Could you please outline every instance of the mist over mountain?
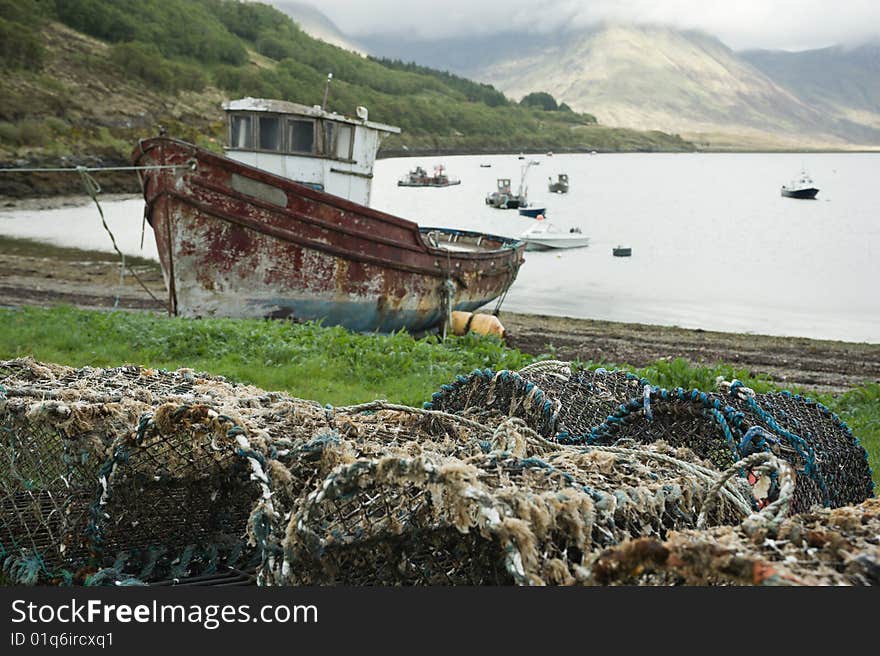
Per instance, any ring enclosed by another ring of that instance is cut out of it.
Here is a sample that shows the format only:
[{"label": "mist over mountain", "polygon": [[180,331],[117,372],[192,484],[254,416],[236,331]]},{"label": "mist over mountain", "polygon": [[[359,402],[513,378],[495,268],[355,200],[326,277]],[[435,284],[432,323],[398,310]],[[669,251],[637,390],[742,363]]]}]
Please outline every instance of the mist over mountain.
[{"label": "mist over mountain", "polygon": [[534,91],[546,91],[577,111],[590,112],[603,124],[675,132],[709,147],[843,147],[880,145],[880,48],[876,43],[855,48],[836,47],[803,52],[767,51],[734,52],[718,39],[706,33],[661,26],[604,23],[593,28],[547,34],[508,32],[476,37],[421,40],[391,35],[375,35],[359,39],[371,54],[445,69],[494,85],[514,100]]},{"label": "mist over mountain", "polygon": [[289,16],[299,25],[301,29],[311,36],[330,44],[335,45],[344,49],[362,54],[366,54],[366,49],[354,39],[346,35],[324,14],[310,5],[290,0],[278,0],[272,3],[275,7]]},{"label": "mist over mountain", "polygon": [[765,74],[791,90],[812,105],[830,113],[837,113],[857,122],[880,129],[880,40],[854,47],[835,47],[797,52],[755,50],[739,53],[743,58]]}]

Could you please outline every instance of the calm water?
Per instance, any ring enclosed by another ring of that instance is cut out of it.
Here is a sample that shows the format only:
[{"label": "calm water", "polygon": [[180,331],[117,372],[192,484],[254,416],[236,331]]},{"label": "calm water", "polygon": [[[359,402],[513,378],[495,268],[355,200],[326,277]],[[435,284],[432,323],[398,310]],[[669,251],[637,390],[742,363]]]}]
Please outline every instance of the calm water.
[{"label": "calm water", "polygon": [[[577,226],[592,239],[589,247],[577,250],[529,253],[503,307],[517,311],[743,332],[880,342],[880,195],[875,188],[880,170],[880,154],[602,154],[538,156],[527,177],[530,201],[547,208],[548,217],[562,230]],[[516,187],[523,162],[510,155],[443,157],[449,174],[462,178],[462,185],[443,189],[398,188],[395,181],[418,163],[430,170],[441,159],[390,159],[378,161],[373,192],[373,206],[422,223],[517,236],[533,220],[486,206],[483,199],[498,177],[510,177]],[[64,245],[111,250],[94,206],[37,212],[0,213],[0,234],[31,237]],[[104,204],[108,220],[124,252],[156,257],[149,226],[143,252],[139,248],[143,202],[132,200]],[[815,202],[781,198],[778,187],[796,175],[804,164],[821,190]],[[568,172],[572,189],[567,196],[547,192],[547,177]],[[613,245],[632,246],[632,258],[612,258]]]}]

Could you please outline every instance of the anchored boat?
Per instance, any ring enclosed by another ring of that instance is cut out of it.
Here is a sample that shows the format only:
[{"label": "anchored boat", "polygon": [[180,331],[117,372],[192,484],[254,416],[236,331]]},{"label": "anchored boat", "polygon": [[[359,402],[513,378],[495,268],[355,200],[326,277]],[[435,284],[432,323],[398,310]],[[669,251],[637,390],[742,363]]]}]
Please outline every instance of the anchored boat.
[{"label": "anchored boat", "polygon": [[[511,180],[507,178],[498,178],[496,190],[486,195],[485,202],[486,204],[498,209],[516,209],[529,207],[528,194],[528,189],[525,185],[526,176],[530,167],[539,163],[534,159],[521,166],[521,176],[519,186],[517,192],[513,193],[511,187]],[[519,159],[524,159],[521,155]]]},{"label": "anchored boat", "polygon": [[789,185],[783,185],[781,188],[781,196],[802,199],[814,199],[820,190],[815,187],[813,181],[804,169],[802,170],[799,177],[791,182]]},{"label": "anchored boat", "polygon": [[517,211],[520,215],[532,218],[545,218],[547,214],[546,208],[540,207],[531,207],[529,208],[521,208]]},{"label": "anchored boat", "polygon": [[584,236],[579,228],[571,228],[567,233],[558,229],[548,220],[537,221],[537,222],[521,234],[520,238],[525,242],[527,251],[580,248],[589,246],[589,237]]},{"label": "anchored boat", "polygon": [[405,176],[398,180],[398,186],[413,187],[443,187],[457,185],[461,183],[460,179],[454,178],[447,175],[443,165],[436,166],[432,175],[429,175],[421,166],[417,166],[415,170],[411,171]]},{"label": "anchored boat", "polygon": [[557,177],[557,181],[553,181],[552,177],[548,178],[548,188],[551,193],[568,193],[569,189],[569,182],[568,175],[564,173],[560,173]]},{"label": "anchored boat", "polygon": [[442,324],[452,310],[472,311],[504,293],[514,281],[523,259],[524,244],[514,239],[441,228],[421,228],[415,223],[368,207],[375,159],[381,138],[400,129],[369,121],[366,109],[358,108],[357,119],[290,102],[248,98],[223,104],[228,116],[229,145],[225,157],[165,136],[140,141],[132,155],[138,166],[162,166],[141,172],[146,207],[145,218],[152,226],[168,291],[169,313],[188,316],[278,317],[318,320],[360,331],[428,330]]}]

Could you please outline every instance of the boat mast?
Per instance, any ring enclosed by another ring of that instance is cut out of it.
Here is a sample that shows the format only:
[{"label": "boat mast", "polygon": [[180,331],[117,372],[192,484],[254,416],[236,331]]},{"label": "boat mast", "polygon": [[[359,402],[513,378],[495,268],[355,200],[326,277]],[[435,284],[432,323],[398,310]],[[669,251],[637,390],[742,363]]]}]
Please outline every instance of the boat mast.
[{"label": "boat mast", "polygon": [[521,178],[518,191],[518,195],[521,197],[525,197],[524,190],[524,184],[526,176],[528,170],[537,160],[531,160],[524,164],[521,171]]},{"label": "boat mast", "polygon": [[326,111],[326,108],[328,99],[330,84],[332,80],[333,76],[332,72],[329,72],[327,78],[321,107],[322,111]]}]

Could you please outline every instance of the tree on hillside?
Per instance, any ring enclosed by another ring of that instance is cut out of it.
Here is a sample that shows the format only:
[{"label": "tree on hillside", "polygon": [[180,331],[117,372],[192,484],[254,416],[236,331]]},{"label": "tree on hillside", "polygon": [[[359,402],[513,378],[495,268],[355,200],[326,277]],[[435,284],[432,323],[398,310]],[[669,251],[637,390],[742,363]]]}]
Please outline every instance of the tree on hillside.
[{"label": "tree on hillside", "polygon": [[533,92],[521,98],[520,105],[522,106],[538,108],[547,111],[556,111],[560,109],[555,99],[548,92]]}]

